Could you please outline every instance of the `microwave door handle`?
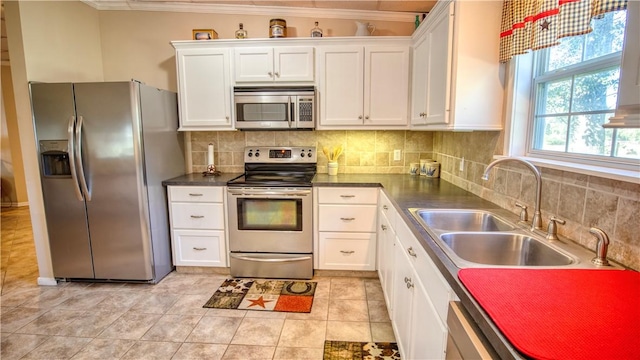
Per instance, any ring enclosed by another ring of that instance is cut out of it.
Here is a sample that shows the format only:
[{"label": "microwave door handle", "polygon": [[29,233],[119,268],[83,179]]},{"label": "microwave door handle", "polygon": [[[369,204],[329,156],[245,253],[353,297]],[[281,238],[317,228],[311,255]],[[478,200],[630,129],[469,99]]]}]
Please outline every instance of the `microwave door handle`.
[{"label": "microwave door handle", "polygon": [[294,118],[295,114],[294,104],[292,102],[291,96],[289,96],[288,99],[289,114],[288,119],[288,125],[290,129],[292,126],[292,119]]}]

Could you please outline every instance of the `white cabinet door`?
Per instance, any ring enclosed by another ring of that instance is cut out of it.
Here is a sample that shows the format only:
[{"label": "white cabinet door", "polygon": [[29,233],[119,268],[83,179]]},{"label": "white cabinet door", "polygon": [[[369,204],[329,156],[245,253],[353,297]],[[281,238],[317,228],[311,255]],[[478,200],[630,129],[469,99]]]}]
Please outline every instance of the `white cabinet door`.
[{"label": "white cabinet door", "polygon": [[427,52],[426,81],[425,122],[427,124],[436,124],[447,123],[449,120],[449,112],[451,85],[451,69],[450,60],[452,57],[452,20],[454,4],[453,2],[449,4],[447,11],[442,11],[436,14],[429,27],[427,34],[427,38],[428,48]]},{"label": "white cabinet door", "polygon": [[390,315],[393,313],[393,280],[394,254],[395,234],[392,226],[385,213],[381,210],[378,215],[379,219],[379,224],[377,240],[378,244],[377,246],[378,262],[377,268],[387,307]]},{"label": "white cabinet door", "polygon": [[228,49],[212,48],[204,49],[181,49],[176,51],[180,120],[179,130],[231,130],[233,127],[231,119],[231,104],[230,55]]},{"label": "white cabinet door", "polygon": [[412,125],[422,125],[425,123],[426,115],[427,79],[427,69],[429,57],[429,36],[423,36],[419,38],[414,46],[413,54],[412,73],[412,91],[411,96],[412,100],[411,107],[411,112],[410,116]]},{"label": "white cabinet door", "polygon": [[413,296],[414,288],[410,285],[415,281],[414,272],[404,252],[402,246],[396,246],[394,250],[394,266],[393,287],[393,303],[392,324],[394,329],[400,352],[403,358],[409,359],[408,352],[412,338],[411,327],[411,320],[413,309]]},{"label": "white cabinet door", "polygon": [[274,79],[274,73],[273,48],[269,47],[253,47],[251,48],[236,48],[234,51],[235,82],[272,82]]},{"label": "white cabinet door", "polygon": [[313,81],[315,73],[314,60],[314,47],[278,47],[274,49],[274,81],[281,82],[292,82]]},{"label": "white cabinet door", "polygon": [[335,128],[342,126],[367,126],[371,127],[388,126],[403,126],[407,124],[409,80],[409,48],[404,46],[335,46],[333,47],[322,47],[318,49],[319,82],[320,126]]},{"label": "white cabinet door", "polygon": [[413,306],[410,326],[411,336],[407,344],[409,348],[405,348],[408,359],[444,359],[447,339],[447,329],[440,320],[432,304],[425,288],[421,282],[418,280],[414,282],[413,297]]},{"label": "white cabinet door", "polygon": [[402,46],[395,47],[387,46],[365,47],[364,82],[365,93],[364,98],[364,125],[407,125],[407,120],[409,81],[409,48]]},{"label": "white cabinet door", "polygon": [[318,65],[320,69],[319,89],[320,117],[319,124],[324,126],[361,125],[363,121],[364,91],[363,83],[364,69],[364,48],[360,46],[331,46],[318,48]]},{"label": "white cabinet door", "polygon": [[252,82],[312,82],[314,79],[314,47],[298,46],[300,47],[261,47],[239,48],[234,50],[235,83]]}]

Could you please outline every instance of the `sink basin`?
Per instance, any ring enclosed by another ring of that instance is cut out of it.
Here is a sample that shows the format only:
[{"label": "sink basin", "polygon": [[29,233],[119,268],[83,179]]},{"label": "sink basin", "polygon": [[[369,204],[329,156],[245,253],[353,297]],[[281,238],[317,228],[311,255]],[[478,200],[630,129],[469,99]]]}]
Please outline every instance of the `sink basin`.
[{"label": "sink basin", "polygon": [[575,260],[541,241],[527,235],[510,233],[446,233],[441,235],[440,239],[449,250],[464,261],[479,264],[502,266],[562,266],[571,265]]},{"label": "sink basin", "polygon": [[442,210],[420,209],[410,209],[416,218],[430,228],[446,231],[480,231],[484,232],[507,231],[514,230],[514,226],[489,212],[481,210]]}]

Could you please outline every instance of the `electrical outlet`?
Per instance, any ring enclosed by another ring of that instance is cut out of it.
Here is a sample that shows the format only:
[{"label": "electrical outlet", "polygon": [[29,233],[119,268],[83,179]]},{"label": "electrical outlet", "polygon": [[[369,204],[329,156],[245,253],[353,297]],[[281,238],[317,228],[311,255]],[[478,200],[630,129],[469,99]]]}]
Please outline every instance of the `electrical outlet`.
[{"label": "electrical outlet", "polygon": [[464,165],[465,161],[464,157],[462,157],[460,162],[459,169],[460,172],[464,171]]},{"label": "electrical outlet", "polygon": [[394,161],[397,161],[401,160],[401,150],[399,149],[395,149],[394,152]]}]

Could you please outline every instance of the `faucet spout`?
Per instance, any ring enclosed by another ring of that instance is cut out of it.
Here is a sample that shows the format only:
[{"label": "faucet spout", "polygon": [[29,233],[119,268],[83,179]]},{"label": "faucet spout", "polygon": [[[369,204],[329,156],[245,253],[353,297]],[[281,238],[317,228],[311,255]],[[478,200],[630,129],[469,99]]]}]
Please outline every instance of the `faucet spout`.
[{"label": "faucet spout", "polygon": [[533,164],[526,160],[510,157],[506,157],[495,160],[488,165],[487,166],[484,173],[482,177],[483,180],[489,180],[489,171],[496,165],[505,162],[509,161],[513,161],[518,162],[524,165],[532,171],[534,175],[536,182],[536,189],[535,204],[534,215],[532,221],[532,230],[538,229],[542,229],[542,221],[540,207],[541,200],[541,196],[542,180],[540,171]]}]

